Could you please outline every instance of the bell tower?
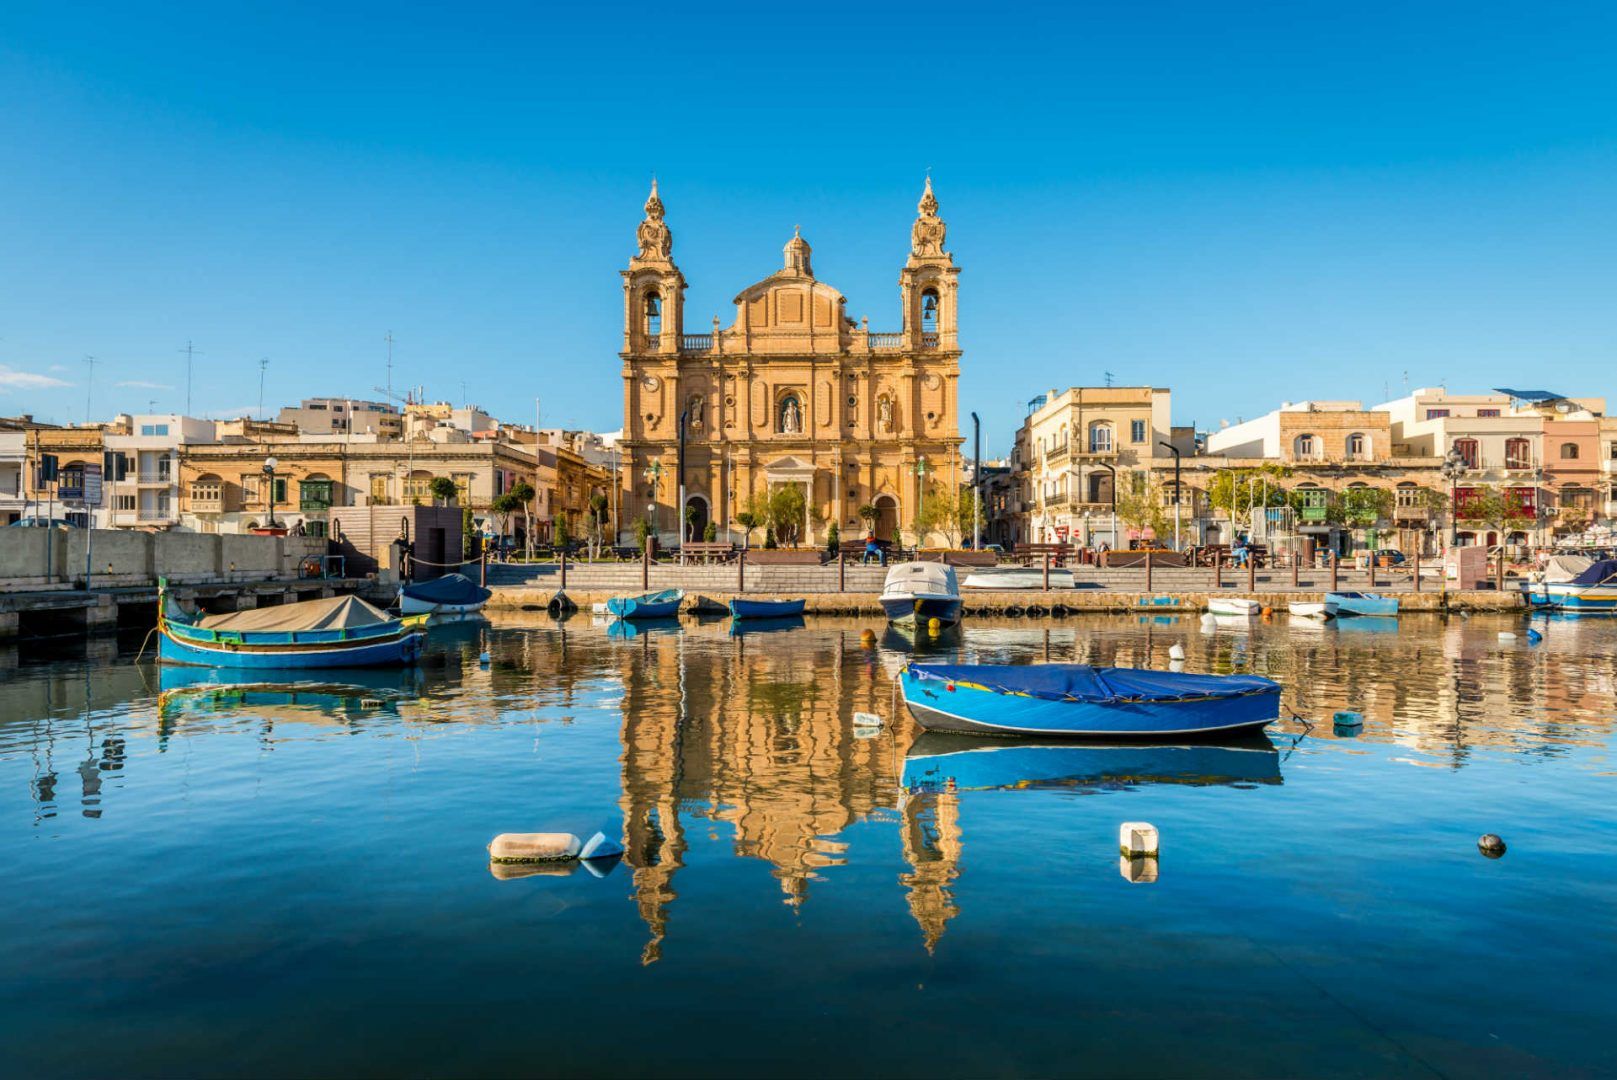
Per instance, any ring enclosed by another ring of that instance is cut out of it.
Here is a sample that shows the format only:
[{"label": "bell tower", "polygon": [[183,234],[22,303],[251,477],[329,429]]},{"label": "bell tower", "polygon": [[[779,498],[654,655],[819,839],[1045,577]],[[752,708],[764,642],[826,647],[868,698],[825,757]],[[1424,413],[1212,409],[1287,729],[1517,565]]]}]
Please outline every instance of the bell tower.
[{"label": "bell tower", "polygon": [[918,215],[912,226],[912,245],[910,254],[900,276],[904,333],[909,348],[958,351],[956,293],[959,268],[954,265],[952,255],[944,250],[946,225],[938,215],[938,204],[928,175],[917,209]]},{"label": "bell tower", "polygon": [[646,354],[677,353],[682,329],[684,278],[672,258],[672,233],[664,221],[664,207],[658,193],[657,181],[653,178],[649,196],[644,206],[645,217],[637,228],[638,250],[623,273],[625,296],[624,354]]}]

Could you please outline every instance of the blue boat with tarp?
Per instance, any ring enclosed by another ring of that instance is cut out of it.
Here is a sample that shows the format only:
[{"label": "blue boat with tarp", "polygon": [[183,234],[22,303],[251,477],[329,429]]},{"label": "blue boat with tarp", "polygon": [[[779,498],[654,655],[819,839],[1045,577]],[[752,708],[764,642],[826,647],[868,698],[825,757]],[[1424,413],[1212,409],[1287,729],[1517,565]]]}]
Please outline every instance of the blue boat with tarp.
[{"label": "blue boat with tarp", "polygon": [[1073,664],[1003,665],[911,664],[902,669],[900,683],[904,699],[917,723],[928,730],[1007,736],[1026,736],[1154,738],[1196,736],[1258,729],[1278,719],[1280,684],[1266,678],[1249,675],[1211,675]]},{"label": "blue boat with tarp", "polygon": [[734,619],[776,619],[803,616],[806,606],[806,599],[759,599],[736,597],[729,601],[729,610]]},{"label": "blue boat with tarp", "polygon": [[1154,742],[1044,742],[928,732],[921,735],[907,750],[901,784],[908,792],[1130,787],[1145,784],[1204,786],[1281,783],[1280,755],[1268,738],[1256,732],[1213,741],[1185,744]]},{"label": "blue boat with tarp", "polygon": [[1568,581],[1541,582],[1529,585],[1526,591],[1529,602],[1536,607],[1545,607],[1571,614],[1617,613],[1617,558],[1594,561]]},{"label": "blue boat with tarp", "polygon": [[480,611],[492,595],[492,591],[479,585],[460,573],[450,573],[427,581],[406,583],[401,588],[397,603],[402,614],[465,614]]},{"label": "blue boat with tarp", "polygon": [[218,667],[297,670],[323,668],[407,665],[416,662],[425,640],[425,614],[396,618],[355,596],[335,597],[216,615],[201,615],[185,611],[160,581],[158,611],[159,659],[165,663]]},{"label": "blue boat with tarp", "polygon": [[614,597],[607,601],[607,612],[620,619],[633,620],[672,618],[678,615],[684,595],[680,589],[668,589],[634,596]]}]

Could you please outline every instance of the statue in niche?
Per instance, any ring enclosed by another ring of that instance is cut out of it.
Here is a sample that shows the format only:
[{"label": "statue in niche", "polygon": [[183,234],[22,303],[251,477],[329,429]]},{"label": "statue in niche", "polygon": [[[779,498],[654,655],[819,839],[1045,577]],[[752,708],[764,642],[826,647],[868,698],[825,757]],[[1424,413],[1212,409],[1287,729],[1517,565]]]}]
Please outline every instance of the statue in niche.
[{"label": "statue in niche", "polygon": [[894,413],[892,399],[884,394],[878,400],[877,404],[878,424],[881,431],[891,433],[894,429]]},{"label": "statue in niche", "polygon": [[802,432],[802,414],[801,407],[796,396],[792,395],[785,398],[781,405],[780,424],[780,429],[783,433],[798,434]]},{"label": "statue in niche", "polygon": [[705,398],[700,394],[693,394],[688,398],[687,409],[689,426],[694,430],[699,430],[703,427],[705,408]]}]

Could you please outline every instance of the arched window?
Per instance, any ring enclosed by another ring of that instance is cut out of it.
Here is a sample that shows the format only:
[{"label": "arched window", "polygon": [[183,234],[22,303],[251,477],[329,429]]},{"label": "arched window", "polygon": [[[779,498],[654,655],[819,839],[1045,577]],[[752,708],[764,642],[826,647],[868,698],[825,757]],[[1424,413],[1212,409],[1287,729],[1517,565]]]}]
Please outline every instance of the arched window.
[{"label": "arched window", "polygon": [[1294,441],[1294,456],[1299,459],[1311,459],[1317,457],[1320,451],[1320,440],[1314,435],[1310,433],[1306,433],[1297,435]]},{"label": "arched window", "polygon": [[1480,450],[1478,441],[1473,438],[1457,438],[1453,444],[1453,449],[1464,463],[1467,468],[1476,469],[1480,467]]},{"label": "arched window", "polygon": [[1370,438],[1365,434],[1356,432],[1349,435],[1346,445],[1347,454],[1350,459],[1359,460],[1367,460],[1370,456]]},{"label": "arched window", "polygon": [[1561,445],[1561,456],[1563,460],[1573,460],[1579,458],[1579,448],[1576,443],[1568,442]]},{"label": "arched window", "polygon": [[1091,425],[1089,431],[1089,453],[1110,453],[1113,448],[1113,429],[1109,423],[1098,422]]},{"label": "arched window", "polygon": [[1507,469],[1516,470],[1524,470],[1532,468],[1531,444],[1527,438],[1508,438],[1505,442],[1505,461]]},{"label": "arched window", "polygon": [[780,399],[777,412],[777,431],[783,433],[800,434],[803,430],[803,411],[801,402],[796,394],[787,394]]},{"label": "arched window", "polygon": [[647,292],[645,308],[646,330],[647,337],[653,339],[659,338],[661,334],[661,303],[659,294],[654,290]]},{"label": "arched window", "polygon": [[921,323],[921,329],[923,334],[934,334],[938,331],[939,299],[937,290],[929,288],[922,292]]}]

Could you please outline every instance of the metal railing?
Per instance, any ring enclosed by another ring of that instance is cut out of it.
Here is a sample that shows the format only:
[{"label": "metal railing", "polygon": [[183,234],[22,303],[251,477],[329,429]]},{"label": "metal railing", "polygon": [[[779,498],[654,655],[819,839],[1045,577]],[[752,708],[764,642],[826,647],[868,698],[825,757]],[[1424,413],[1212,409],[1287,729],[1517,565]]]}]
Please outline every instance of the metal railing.
[{"label": "metal railing", "polygon": [[138,484],[167,484],[172,483],[172,471],[140,471],[138,475]]}]

